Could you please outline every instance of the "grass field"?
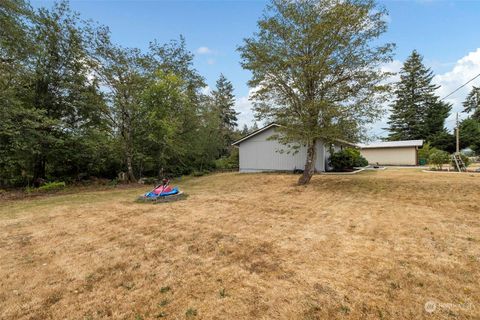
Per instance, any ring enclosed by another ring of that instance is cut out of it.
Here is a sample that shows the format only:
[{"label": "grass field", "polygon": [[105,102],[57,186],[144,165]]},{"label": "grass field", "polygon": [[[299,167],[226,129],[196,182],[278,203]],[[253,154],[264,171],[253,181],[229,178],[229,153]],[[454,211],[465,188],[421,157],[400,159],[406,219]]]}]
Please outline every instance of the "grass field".
[{"label": "grass field", "polygon": [[480,174],[425,173],[410,169],[388,170],[381,172],[366,172],[351,176],[315,176],[308,187],[295,186],[297,176],[284,174],[220,174],[183,180],[178,183],[190,196],[187,200],[157,205],[133,203],[134,198],[147,189],[142,187],[54,196],[29,200],[3,201],[0,208],[0,319],[7,319],[375,319],[480,319]]}]

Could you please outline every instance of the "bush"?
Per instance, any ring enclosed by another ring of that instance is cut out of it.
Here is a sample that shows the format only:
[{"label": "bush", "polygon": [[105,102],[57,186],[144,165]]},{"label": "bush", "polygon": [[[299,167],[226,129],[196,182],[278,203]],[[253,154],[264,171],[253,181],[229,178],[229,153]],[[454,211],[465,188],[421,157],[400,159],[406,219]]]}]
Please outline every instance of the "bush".
[{"label": "bush", "polygon": [[354,167],[363,167],[368,166],[368,162],[366,158],[364,158],[359,152],[358,157],[355,158],[354,163]]},{"label": "bush", "polygon": [[59,190],[65,188],[66,185],[65,182],[49,182],[51,183],[46,183],[46,184],[38,188],[38,191],[45,192]]},{"label": "bush", "polygon": [[418,155],[419,161],[420,163],[422,159],[425,160],[425,163],[429,164],[429,159],[431,154],[439,150],[439,149],[436,148],[431,146],[429,142],[428,142],[424,144],[423,147],[418,150]]},{"label": "bush", "polygon": [[451,159],[451,158],[450,154],[444,151],[440,150],[434,150],[434,151],[430,153],[428,161],[429,161],[429,164],[433,165],[433,169],[443,170],[442,169],[444,164],[446,164],[450,163]]},{"label": "bush", "polygon": [[27,187],[26,190],[28,192],[46,192],[57,191],[62,189],[66,187],[66,186],[65,182],[61,181],[63,182],[53,182],[47,183],[37,188],[33,188]]},{"label": "bush", "polygon": [[239,152],[237,148],[234,148],[231,153],[228,157],[223,157],[219,159],[215,160],[215,168],[218,169],[238,169],[239,167]]},{"label": "bush", "polygon": [[355,167],[363,167],[368,165],[368,161],[361,155],[359,150],[352,148],[346,148],[342,150],[334,153],[330,156],[329,163],[331,167],[333,167],[334,171],[346,171],[351,170]]}]

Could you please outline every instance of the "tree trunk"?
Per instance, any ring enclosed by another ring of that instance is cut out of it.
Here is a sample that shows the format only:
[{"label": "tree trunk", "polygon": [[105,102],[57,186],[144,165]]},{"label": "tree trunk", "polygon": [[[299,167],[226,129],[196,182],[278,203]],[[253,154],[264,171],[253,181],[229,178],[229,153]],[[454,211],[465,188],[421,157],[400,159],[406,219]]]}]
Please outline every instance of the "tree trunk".
[{"label": "tree trunk", "polygon": [[33,175],[33,182],[35,187],[39,187],[42,181],[45,179],[46,175],[46,164],[45,157],[42,155],[37,155],[34,160]]},{"label": "tree trunk", "polygon": [[131,128],[131,123],[129,114],[123,109],[122,115],[123,119],[122,128],[122,136],[124,141],[125,153],[125,158],[127,166],[127,178],[128,182],[134,182],[136,181],[133,169],[133,146]]},{"label": "tree trunk", "polygon": [[307,157],[305,166],[304,171],[298,182],[299,185],[304,185],[309,183],[313,175],[315,170],[316,154],[316,139],[315,139],[308,145],[307,152]]},{"label": "tree trunk", "polygon": [[136,181],[133,170],[132,159],[132,153],[129,146],[128,149],[126,153],[127,173],[128,181],[130,182],[134,182]]}]

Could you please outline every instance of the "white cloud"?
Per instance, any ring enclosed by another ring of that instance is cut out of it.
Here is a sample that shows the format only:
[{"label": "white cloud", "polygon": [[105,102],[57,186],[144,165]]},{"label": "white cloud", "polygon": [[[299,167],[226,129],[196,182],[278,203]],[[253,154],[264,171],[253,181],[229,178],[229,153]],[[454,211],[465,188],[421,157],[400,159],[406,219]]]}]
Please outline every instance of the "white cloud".
[{"label": "white cloud", "polygon": [[403,65],[403,63],[399,60],[393,60],[393,61],[387,64],[384,64],[381,68],[380,67],[381,71],[386,72],[395,73],[395,75],[391,76],[388,80],[387,82],[397,81],[399,80],[399,76],[398,73],[401,69]]},{"label": "white cloud", "polygon": [[[238,120],[238,124],[239,128],[243,128],[244,124],[248,124],[246,125],[250,127],[253,125],[254,119],[254,114],[252,110],[253,105],[249,98],[250,98],[253,93],[256,89],[255,88],[251,89],[250,89],[247,96],[243,96],[236,99],[235,110],[240,114],[237,116]],[[261,126],[260,122],[258,125]]]},{"label": "white cloud", "polygon": [[204,55],[206,60],[205,62],[209,65],[213,65],[216,63],[216,59],[215,59],[210,56],[217,56],[217,52],[216,51],[209,48],[209,47],[204,46],[197,48],[196,53],[199,55]]},{"label": "white cloud", "polygon": [[213,50],[205,46],[201,46],[203,47],[200,47],[196,50],[197,54],[201,55],[205,55],[212,54],[215,52]]},{"label": "white cloud", "polygon": [[[437,94],[442,98],[446,96],[465,83],[480,73],[480,47],[478,49],[470,53],[456,62],[451,70],[445,73],[434,76],[433,82],[441,86],[437,91]],[[460,112],[460,118],[465,118],[466,114],[462,114],[463,108],[462,104],[468,94],[474,85],[479,86],[480,84],[480,79],[477,79],[468,84],[464,87],[444,100],[452,104],[452,112],[446,123],[447,128],[452,129],[455,123],[456,112]]]}]

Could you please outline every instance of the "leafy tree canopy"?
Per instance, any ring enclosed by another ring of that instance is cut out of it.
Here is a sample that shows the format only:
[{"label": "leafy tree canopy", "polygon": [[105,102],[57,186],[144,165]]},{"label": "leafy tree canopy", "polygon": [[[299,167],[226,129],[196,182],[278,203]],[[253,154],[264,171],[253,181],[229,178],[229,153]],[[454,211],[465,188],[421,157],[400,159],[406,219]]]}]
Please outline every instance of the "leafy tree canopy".
[{"label": "leafy tree canopy", "polygon": [[253,99],[257,119],[278,122],[281,126],[279,139],[286,143],[299,143],[308,145],[308,154],[304,174],[298,182],[302,184],[308,183],[313,173],[316,154],[315,143],[320,139],[330,141],[337,139],[356,141],[362,137],[364,125],[380,118],[382,111],[381,104],[384,100],[387,87],[382,82],[388,75],[380,70],[381,65],[391,60],[392,44],[379,44],[378,38],[386,31],[387,25],[385,21],[386,11],[371,0],[305,0],[301,1],[273,0],[263,18],[258,21],[258,31],[254,36],[247,38],[239,49],[242,59],[241,63],[244,68],[251,71],[253,76],[249,83],[251,87],[256,89]]}]

